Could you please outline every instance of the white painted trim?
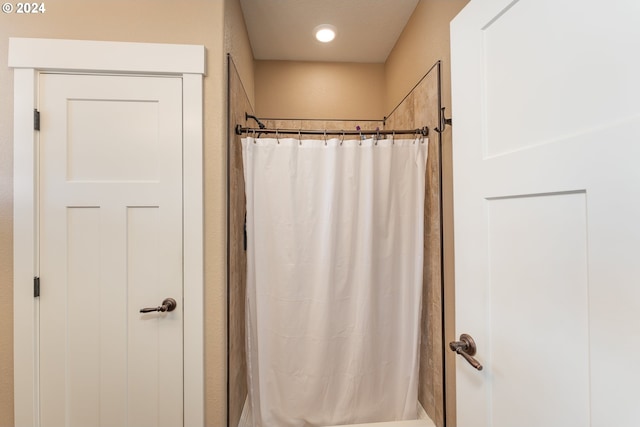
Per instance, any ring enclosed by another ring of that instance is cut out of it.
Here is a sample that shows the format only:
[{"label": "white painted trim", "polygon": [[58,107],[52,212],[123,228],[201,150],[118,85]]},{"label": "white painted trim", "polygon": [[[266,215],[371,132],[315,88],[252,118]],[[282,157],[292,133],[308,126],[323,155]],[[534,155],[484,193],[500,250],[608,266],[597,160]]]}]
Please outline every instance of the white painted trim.
[{"label": "white painted trim", "polygon": [[36,88],[36,72],[32,69],[14,70],[14,226],[13,233],[14,267],[13,303],[14,319],[14,413],[15,425],[36,426],[38,421],[36,382],[38,377],[36,360],[37,348],[37,322],[36,318],[38,302],[33,296],[33,278],[37,275],[36,224],[36,139],[33,121],[33,110],[35,106]]},{"label": "white painted trim", "polygon": [[183,83],[184,231],[184,426],[204,426],[204,321],[203,298],[204,294],[203,219],[203,82],[205,51],[203,46],[146,44],[136,43],[30,39],[11,38],[10,43],[9,66],[14,68],[14,304],[14,417],[16,426],[38,426],[37,359],[37,327],[38,299],[33,297],[33,277],[37,275],[37,169],[36,134],[33,130],[33,111],[37,104],[37,77],[39,71],[75,71],[121,73],[139,73],[181,75]]},{"label": "white painted trim", "polygon": [[8,63],[10,68],[28,68],[54,70],[124,73],[206,74],[205,62],[206,58],[204,46],[194,45],[160,44],[120,42],[30,38],[10,38]]}]

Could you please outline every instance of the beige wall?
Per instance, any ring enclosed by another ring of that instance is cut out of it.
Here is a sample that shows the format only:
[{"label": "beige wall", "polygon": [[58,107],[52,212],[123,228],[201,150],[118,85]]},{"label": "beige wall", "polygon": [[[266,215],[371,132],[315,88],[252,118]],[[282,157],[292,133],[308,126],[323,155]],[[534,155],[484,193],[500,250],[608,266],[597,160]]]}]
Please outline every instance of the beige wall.
[{"label": "beige wall", "polygon": [[410,19],[385,63],[386,89],[386,98],[385,110],[391,111],[435,62],[440,59],[442,63],[443,103],[450,110],[451,95],[450,84],[450,74],[449,25],[451,20],[470,0],[420,0]]},{"label": "beige wall", "polygon": [[224,36],[225,44],[225,53],[230,54],[233,59],[243,91],[245,92],[251,105],[255,107],[254,72],[254,62],[252,50],[249,40],[247,30],[239,0],[225,0],[225,32]]},{"label": "beige wall", "polygon": [[301,119],[339,119],[380,120],[384,115],[384,64],[272,61],[255,61],[255,84],[256,112],[259,117]]},{"label": "beige wall", "polygon": [[8,37],[34,37],[190,44],[204,45],[207,50],[207,76],[204,80],[205,227],[205,267],[206,401],[206,421],[208,426],[222,426],[226,423],[225,318],[225,166],[225,129],[223,125],[225,116],[225,67],[223,23],[225,3],[220,1],[192,0],[187,2],[147,0],[111,0],[107,1],[85,0],[57,0],[46,3],[46,12],[41,15],[0,14],[0,311],[0,426],[13,426],[13,379],[12,242],[12,203],[13,73],[7,66]]},{"label": "beige wall", "polygon": [[[450,55],[449,23],[469,0],[421,0],[415,10],[385,64],[386,90],[386,109],[391,110],[400,102],[405,95],[436,61],[442,61],[442,105],[447,108],[447,118],[451,109]],[[451,130],[448,126],[443,134],[442,156],[443,160],[442,169],[444,249],[444,279],[445,343],[454,339],[454,305],[453,218],[451,136]],[[455,426],[455,361],[453,353],[447,351],[445,359],[445,381],[446,393],[449,397],[446,401],[446,419],[448,427]]]},{"label": "beige wall", "polygon": [[308,119],[317,118],[380,119],[393,110],[434,63],[438,60],[442,60],[443,103],[450,111],[450,74],[449,23],[469,0],[421,0],[415,10],[385,64],[357,63],[332,63],[281,61],[255,61],[255,107],[259,117]]}]

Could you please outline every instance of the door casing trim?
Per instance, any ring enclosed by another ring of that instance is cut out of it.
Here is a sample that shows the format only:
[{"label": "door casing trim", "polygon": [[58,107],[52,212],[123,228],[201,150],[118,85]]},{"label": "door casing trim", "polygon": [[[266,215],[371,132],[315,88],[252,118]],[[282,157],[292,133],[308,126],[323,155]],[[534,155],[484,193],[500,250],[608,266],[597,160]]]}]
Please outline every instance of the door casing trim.
[{"label": "door casing trim", "polygon": [[50,39],[10,38],[8,66],[14,69],[14,191],[13,244],[14,266],[13,297],[14,323],[14,415],[15,425],[39,426],[38,375],[38,298],[33,297],[33,278],[38,275],[38,214],[37,193],[38,135],[34,128],[34,110],[37,106],[39,72],[49,71],[124,74],[146,74],[179,76],[183,82],[183,239],[184,261],[183,273],[184,335],[184,426],[204,426],[204,312],[203,301],[204,279],[203,218],[203,78],[206,74],[205,46]]}]

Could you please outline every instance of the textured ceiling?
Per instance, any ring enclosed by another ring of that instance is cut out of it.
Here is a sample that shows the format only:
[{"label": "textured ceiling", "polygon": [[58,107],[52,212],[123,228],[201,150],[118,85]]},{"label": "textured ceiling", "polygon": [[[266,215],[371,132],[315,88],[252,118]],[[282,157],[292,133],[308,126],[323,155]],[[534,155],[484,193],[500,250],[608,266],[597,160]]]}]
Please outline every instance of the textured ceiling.
[{"label": "textured ceiling", "polygon": [[[381,63],[385,61],[396,42],[419,0],[240,0],[255,60],[268,60],[323,61]],[[320,24],[331,24],[337,28],[337,36],[333,42],[324,44],[315,40],[313,29]]]}]

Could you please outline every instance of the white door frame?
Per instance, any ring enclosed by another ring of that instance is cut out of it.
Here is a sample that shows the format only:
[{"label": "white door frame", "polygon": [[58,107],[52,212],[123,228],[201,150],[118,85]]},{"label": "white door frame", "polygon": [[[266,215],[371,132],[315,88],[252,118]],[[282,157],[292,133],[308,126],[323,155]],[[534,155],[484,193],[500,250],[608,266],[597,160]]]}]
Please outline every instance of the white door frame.
[{"label": "white door frame", "polygon": [[33,280],[38,274],[38,203],[37,185],[38,161],[37,134],[34,130],[34,110],[37,106],[38,74],[44,71],[125,74],[163,75],[181,77],[183,82],[183,233],[184,268],[183,272],[184,324],[184,426],[204,426],[204,412],[203,211],[203,97],[202,80],[205,73],[205,46],[47,39],[10,38],[8,66],[14,69],[14,219],[13,236],[14,258],[14,417],[16,425],[39,426],[38,375],[38,299],[33,297]]}]

